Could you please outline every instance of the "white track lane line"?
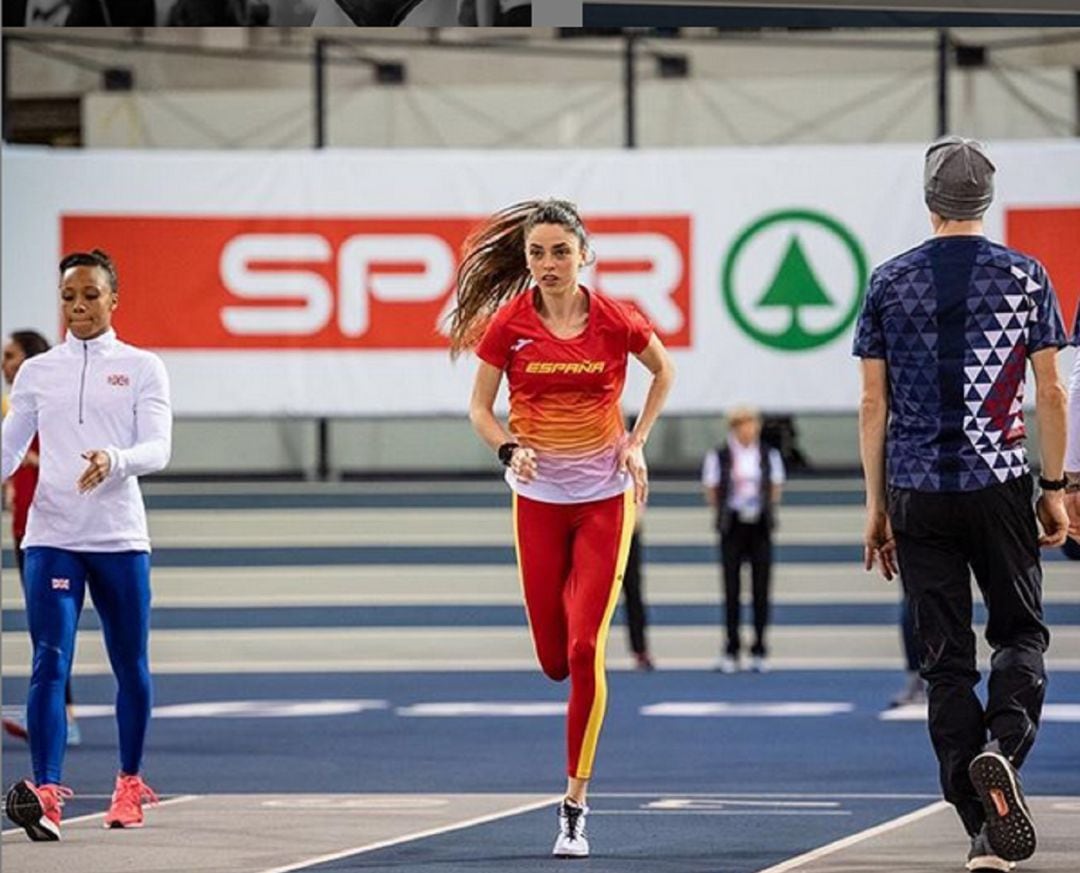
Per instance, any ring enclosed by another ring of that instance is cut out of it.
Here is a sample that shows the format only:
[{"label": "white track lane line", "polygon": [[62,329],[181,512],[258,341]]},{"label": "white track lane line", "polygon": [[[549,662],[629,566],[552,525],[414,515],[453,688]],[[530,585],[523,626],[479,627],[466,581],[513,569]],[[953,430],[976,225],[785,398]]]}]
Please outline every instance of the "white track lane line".
[{"label": "white track lane line", "polygon": [[563,795],[559,794],[513,808],[451,824],[416,832],[398,837],[359,846],[260,871],[258,873],[285,873],[393,846],[479,825],[553,805],[563,800]]},{"label": "white track lane line", "polygon": [[617,816],[635,816],[639,815],[654,816],[713,816],[746,817],[795,816],[849,816],[854,813],[849,810],[765,810],[761,809],[753,810],[650,810],[590,810],[589,817],[598,815]]},{"label": "white track lane line", "polygon": [[595,798],[683,798],[726,799],[816,799],[837,800],[858,799],[881,800],[929,800],[939,798],[939,794],[915,793],[806,793],[760,792],[755,793],[741,792],[685,792],[674,790],[645,793],[611,792],[589,792],[589,796]]},{"label": "white track lane line", "polygon": [[[202,796],[196,795],[182,795],[161,801],[157,804],[148,808],[159,808],[195,800]],[[62,826],[67,826],[79,822],[102,818],[107,814],[107,810],[99,812],[62,820]],[[2,831],[3,836],[25,833],[22,828],[15,828]],[[111,795],[77,795],[81,799],[93,799],[107,797],[111,798]]]},{"label": "white track lane line", "polygon": [[833,854],[843,849],[909,824],[948,808],[949,804],[945,801],[941,800],[902,816],[867,829],[759,871],[757,873],[786,873],[800,868],[814,860]]}]

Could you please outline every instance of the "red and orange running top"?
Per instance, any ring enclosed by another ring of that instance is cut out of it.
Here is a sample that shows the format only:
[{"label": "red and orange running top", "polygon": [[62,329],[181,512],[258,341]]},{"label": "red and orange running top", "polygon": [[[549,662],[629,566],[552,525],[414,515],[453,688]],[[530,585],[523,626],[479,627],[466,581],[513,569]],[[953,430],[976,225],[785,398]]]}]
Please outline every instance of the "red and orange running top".
[{"label": "red and orange running top", "polygon": [[616,459],[626,432],[619,403],[625,381],[628,353],[640,354],[648,344],[654,330],[645,317],[632,307],[583,288],[589,300],[588,326],[576,337],[561,340],[544,326],[534,306],[535,290],[517,295],[495,314],[475,352],[483,361],[506,372],[509,386],[510,412],[509,426],[515,440],[537,452],[538,475],[532,483],[519,482],[508,469],[507,481],[516,492],[533,499],[559,503],[581,502],[615,496],[631,485],[629,475],[618,472]]}]

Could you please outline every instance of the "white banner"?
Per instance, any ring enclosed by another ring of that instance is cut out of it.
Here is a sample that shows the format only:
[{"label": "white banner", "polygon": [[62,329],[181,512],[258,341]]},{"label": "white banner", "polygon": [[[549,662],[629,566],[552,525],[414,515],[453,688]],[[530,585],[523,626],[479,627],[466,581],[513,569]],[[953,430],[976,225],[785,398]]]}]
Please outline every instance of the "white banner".
[{"label": "white banner", "polygon": [[[56,265],[62,252],[104,247],[119,264],[121,302],[115,321],[121,338],[161,353],[173,379],[176,412],[192,416],[464,414],[474,366],[470,357],[451,364],[442,331],[460,246],[469,230],[494,210],[520,200],[557,195],[579,203],[598,256],[585,281],[605,293],[634,302],[649,316],[674,355],[679,373],[668,408],[674,413],[718,412],[736,402],[751,402],[771,410],[834,411],[855,409],[858,399],[857,363],[849,356],[854,319],[873,265],[919,243],[929,231],[921,194],[922,145],[633,152],[359,152],[219,153],[73,152],[8,148],[3,155],[3,329],[35,328],[56,340],[59,333]],[[997,198],[987,218],[988,233],[1044,260],[1071,318],[1080,288],[1080,145],[1067,141],[992,144],[998,171]],[[645,372],[635,365],[626,403],[632,409],[643,395]]]}]

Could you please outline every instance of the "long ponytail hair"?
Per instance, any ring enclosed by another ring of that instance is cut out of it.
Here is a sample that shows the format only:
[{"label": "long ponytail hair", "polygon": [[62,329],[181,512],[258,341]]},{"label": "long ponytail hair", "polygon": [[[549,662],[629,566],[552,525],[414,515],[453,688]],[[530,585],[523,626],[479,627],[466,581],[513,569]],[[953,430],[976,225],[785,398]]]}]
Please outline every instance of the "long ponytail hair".
[{"label": "long ponytail hair", "polygon": [[451,357],[455,357],[477,343],[491,318],[502,303],[531,287],[531,275],[525,256],[525,240],[533,228],[542,224],[558,225],[575,234],[583,253],[588,251],[588,237],[575,204],[565,200],[547,199],[520,202],[497,212],[485,223],[472,232],[464,243],[456,281],[456,306],[450,316]]}]

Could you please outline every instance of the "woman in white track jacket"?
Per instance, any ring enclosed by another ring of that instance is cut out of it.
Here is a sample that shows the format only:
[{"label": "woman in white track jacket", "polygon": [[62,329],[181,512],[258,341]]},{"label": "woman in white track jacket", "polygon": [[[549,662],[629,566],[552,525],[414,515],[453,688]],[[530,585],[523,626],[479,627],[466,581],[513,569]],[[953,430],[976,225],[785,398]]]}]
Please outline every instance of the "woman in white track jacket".
[{"label": "woman in white track jacket", "polygon": [[120,769],[105,826],[111,828],[142,826],[142,801],[157,799],[139,775],[152,695],[147,653],[150,610],[150,544],[138,476],[164,469],[170,457],[172,419],[166,368],[157,356],[119,341],[110,324],[118,302],[116,270],[106,253],[97,250],[67,256],[60,262],[60,291],[63,315],[68,331],[64,342],[25,363],[16,377],[2,431],[2,476],[5,480],[18,466],[36,431],[40,437],[40,480],[31,506],[24,543],[27,614],[33,646],[33,664],[26,715],[35,778],[17,783],[8,792],[7,815],[34,840],[59,840],[62,802],[71,792],[60,784],[66,737],[64,689],[72,664],[77,623],[87,588],[96,607],[118,688],[116,711],[119,730]]}]

